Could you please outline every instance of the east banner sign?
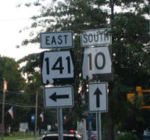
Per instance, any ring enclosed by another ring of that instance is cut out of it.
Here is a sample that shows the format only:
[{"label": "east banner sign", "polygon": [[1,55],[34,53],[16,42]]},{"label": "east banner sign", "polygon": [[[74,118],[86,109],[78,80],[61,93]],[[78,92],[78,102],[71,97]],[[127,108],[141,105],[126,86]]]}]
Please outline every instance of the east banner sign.
[{"label": "east banner sign", "polygon": [[51,32],[41,33],[40,37],[41,41],[41,48],[47,49],[52,48],[72,48],[73,46],[73,33],[71,31],[68,31],[64,32]]}]

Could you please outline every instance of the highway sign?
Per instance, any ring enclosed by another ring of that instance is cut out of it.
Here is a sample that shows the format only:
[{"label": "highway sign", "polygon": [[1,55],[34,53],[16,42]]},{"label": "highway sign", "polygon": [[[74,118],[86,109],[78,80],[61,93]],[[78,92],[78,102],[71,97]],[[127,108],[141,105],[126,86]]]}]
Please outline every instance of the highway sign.
[{"label": "highway sign", "polygon": [[66,31],[68,32],[51,32],[41,33],[40,37],[41,41],[41,48],[46,48],[44,49],[53,48],[72,48],[73,46],[73,33],[70,31]]},{"label": "highway sign", "polygon": [[91,111],[92,113],[92,111],[107,112],[108,108],[108,100],[107,87],[107,83],[92,83],[90,84],[89,85],[89,111]]},{"label": "highway sign", "polygon": [[43,55],[42,73],[42,78],[43,84],[53,84],[59,82],[57,83],[61,82],[66,79],[74,79],[74,66],[72,58],[72,55],[70,51],[57,51],[55,52],[52,51],[48,52],[44,52]]},{"label": "highway sign", "polygon": [[101,28],[103,29],[88,30],[86,30],[82,31],[82,33],[80,37],[81,37],[81,45],[82,47],[93,46],[108,45],[112,44],[112,37],[109,32],[110,30],[110,28]]},{"label": "highway sign", "polygon": [[87,76],[90,81],[92,79],[94,74],[102,74],[100,75],[105,74],[110,74],[112,71],[112,64],[110,54],[109,48],[107,47],[98,47],[94,48],[85,48],[84,51],[83,61],[82,68],[83,79],[87,79]]},{"label": "highway sign", "polygon": [[50,108],[65,107],[73,107],[74,103],[73,102],[74,97],[72,96],[74,95],[73,91],[73,87],[71,86],[66,86],[62,87],[45,87],[44,96],[45,104],[45,108]]}]

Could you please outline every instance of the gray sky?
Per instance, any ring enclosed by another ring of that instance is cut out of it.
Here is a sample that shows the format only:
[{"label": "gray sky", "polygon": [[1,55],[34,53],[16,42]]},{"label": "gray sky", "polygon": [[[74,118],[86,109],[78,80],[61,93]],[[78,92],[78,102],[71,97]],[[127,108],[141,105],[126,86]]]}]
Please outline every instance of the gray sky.
[{"label": "gray sky", "polygon": [[26,47],[16,48],[17,44],[20,44],[22,40],[29,36],[27,32],[19,33],[19,29],[20,30],[29,25],[30,25],[31,22],[30,17],[34,15],[37,11],[37,9],[24,7],[25,6],[21,6],[21,8],[17,8],[16,6],[21,2],[27,2],[27,0],[2,0],[0,6],[0,54],[1,56],[5,56],[13,58],[16,60],[17,60],[31,53],[35,53],[40,51],[39,46],[35,46],[31,45]]}]

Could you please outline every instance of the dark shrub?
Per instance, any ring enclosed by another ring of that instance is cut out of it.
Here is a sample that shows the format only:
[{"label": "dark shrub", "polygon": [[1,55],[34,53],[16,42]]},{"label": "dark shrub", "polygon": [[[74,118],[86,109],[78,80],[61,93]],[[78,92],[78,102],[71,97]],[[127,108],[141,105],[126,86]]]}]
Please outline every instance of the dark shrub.
[{"label": "dark shrub", "polygon": [[140,140],[136,135],[131,133],[125,132],[126,133],[119,135],[118,138],[117,136],[115,140]]}]

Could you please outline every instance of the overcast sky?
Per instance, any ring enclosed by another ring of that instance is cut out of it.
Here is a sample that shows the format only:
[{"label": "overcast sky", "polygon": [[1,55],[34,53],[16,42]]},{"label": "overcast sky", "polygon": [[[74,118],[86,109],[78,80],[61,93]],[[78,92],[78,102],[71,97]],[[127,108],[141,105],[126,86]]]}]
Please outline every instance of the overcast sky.
[{"label": "overcast sky", "polygon": [[[29,1],[30,2],[32,1],[30,0],[2,0],[0,6],[0,54],[1,56],[5,56],[13,58],[16,60],[17,60],[29,54],[39,52],[44,50],[42,50],[38,47],[40,46],[35,46],[31,45],[27,47],[16,48],[17,45],[21,43],[22,40],[27,38],[29,37],[27,33],[26,32],[20,33],[19,34],[19,30],[23,29],[25,27],[31,25],[31,20],[29,19],[39,11],[33,7],[28,8],[24,6],[21,6],[21,8],[17,8],[18,3],[19,4],[22,4]],[[34,0],[32,0],[33,3]]]},{"label": "overcast sky", "polygon": [[2,0],[0,6],[0,54],[1,56],[5,56],[13,58],[16,60],[17,60],[31,53],[35,53],[40,51],[39,46],[35,47],[36,46],[31,47],[33,46],[26,47],[16,48],[17,44],[20,44],[22,40],[29,36],[28,35],[28,34],[24,32],[23,33],[19,33],[19,29],[20,30],[29,25],[30,25],[31,22],[30,17],[34,15],[37,11],[37,9],[31,8],[27,8],[23,6],[20,7],[22,8],[17,8],[16,6],[21,3],[28,1],[26,0]]}]

